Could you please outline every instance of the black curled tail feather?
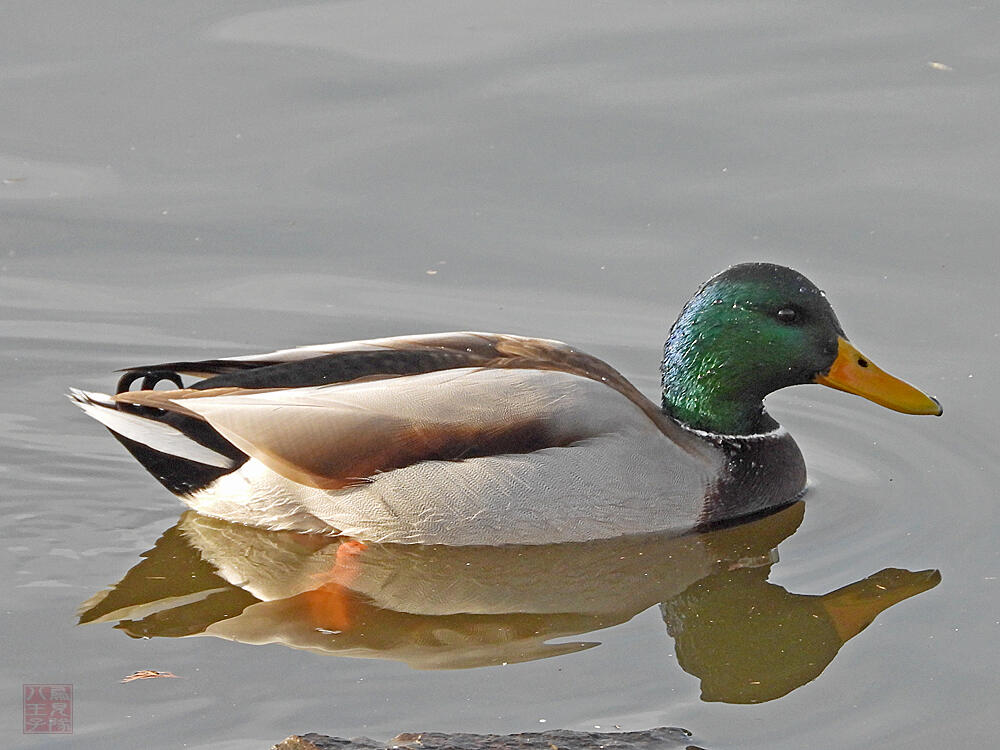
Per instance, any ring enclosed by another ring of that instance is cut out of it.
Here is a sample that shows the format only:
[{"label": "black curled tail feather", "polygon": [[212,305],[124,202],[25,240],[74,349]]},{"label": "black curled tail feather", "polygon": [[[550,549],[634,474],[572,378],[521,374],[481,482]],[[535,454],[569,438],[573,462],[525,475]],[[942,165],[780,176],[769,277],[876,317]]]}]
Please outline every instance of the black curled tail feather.
[{"label": "black curled tail feather", "polygon": [[116,394],[128,391],[137,380],[142,380],[141,390],[153,390],[158,383],[164,380],[171,382],[179,388],[183,388],[183,382],[179,374],[173,370],[131,370],[126,372],[120,377],[116,387]]}]

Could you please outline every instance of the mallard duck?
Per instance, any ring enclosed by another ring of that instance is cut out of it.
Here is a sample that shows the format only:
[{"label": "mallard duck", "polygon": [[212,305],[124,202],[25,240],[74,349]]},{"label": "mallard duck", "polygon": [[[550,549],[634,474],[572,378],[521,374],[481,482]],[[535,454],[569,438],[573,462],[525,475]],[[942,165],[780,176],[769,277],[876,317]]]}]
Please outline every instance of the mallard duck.
[{"label": "mallard duck", "polygon": [[[585,540],[656,531],[691,532],[788,505],[804,492],[805,464],[794,439],[764,410],[763,397],[783,387],[815,382],[855,394],[903,413],[941,415],[939,402],[881,370],[849,343],[824,293],[800,273],[774,264],[750,263],[732,267],[708,280],[685,305],[666,341],[662,366],[662,402],[656,406],[607,363],[558,341],[499,334],[462,332],[407,336],[294,348],[261,355],[127,367],[114,396],[73,390],[70,397],[91,416],[103,423],[146,469],[196,511],[225,520],[273,529],[330,533],[383,542],[467,544],[534,544]],[[202,378],[185,387],[181,375]],[[154,390],[164,379],[177,388]]]}]

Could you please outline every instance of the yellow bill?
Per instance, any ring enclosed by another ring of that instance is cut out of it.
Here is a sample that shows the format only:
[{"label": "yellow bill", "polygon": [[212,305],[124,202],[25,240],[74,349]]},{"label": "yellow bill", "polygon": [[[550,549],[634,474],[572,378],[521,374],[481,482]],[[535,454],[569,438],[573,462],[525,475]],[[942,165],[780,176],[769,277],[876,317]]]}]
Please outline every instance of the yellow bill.
[{"label": "yellow bill", "polygon": [[817,375],[814,382],[860,396],[895,411],[910,414],[941,416],[942,408],[938,401],[907,383],[885,372],[876,366],[847,340],[840,337],[837,357],[826,374]]}]

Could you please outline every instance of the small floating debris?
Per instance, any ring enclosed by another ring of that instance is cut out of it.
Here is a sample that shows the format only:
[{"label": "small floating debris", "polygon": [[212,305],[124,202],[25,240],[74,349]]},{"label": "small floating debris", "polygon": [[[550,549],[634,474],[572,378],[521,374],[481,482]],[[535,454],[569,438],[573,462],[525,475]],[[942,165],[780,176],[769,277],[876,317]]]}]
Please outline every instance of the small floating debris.
[{"label": "small floating debris", "polygon": [[182,679],[181,677],[170,672],[164,672],[153,670],[139,670],[125,677],[120,680],[121,683],[127,683],[136,680],[143,679],[166,678],[175,678]]}]

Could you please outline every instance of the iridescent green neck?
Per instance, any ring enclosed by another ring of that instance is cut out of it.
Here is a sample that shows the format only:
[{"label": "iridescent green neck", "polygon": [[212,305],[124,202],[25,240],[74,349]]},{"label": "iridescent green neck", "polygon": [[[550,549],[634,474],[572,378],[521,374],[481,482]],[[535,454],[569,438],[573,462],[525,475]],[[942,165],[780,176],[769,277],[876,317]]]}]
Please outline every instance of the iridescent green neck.
[{"label": "iridescent green neck", "polygon": [[692,428],[718,434],[735,435],[747,435],[770,431],[777,425],[765,412],[761,395],[730,379],[735,375],[726,363],[711,356],[688,358],[676,355],[676,350],[671,350],[668,343],[664,358],[662,404],[663,412]]},{"label": "iridescent green neck", "polygon": [[764,410],[763,398],[777,386],[769,373],[782,370],[783,347],[767,346],[757,321],[761,289],[755,284],[728,283],[723,286],[703,288],[685,307],[672,329],[665,346],[662,373],[662,408],[665,413],[695,429],[721,434],[744,435],[766,432],[777,426]]}]

